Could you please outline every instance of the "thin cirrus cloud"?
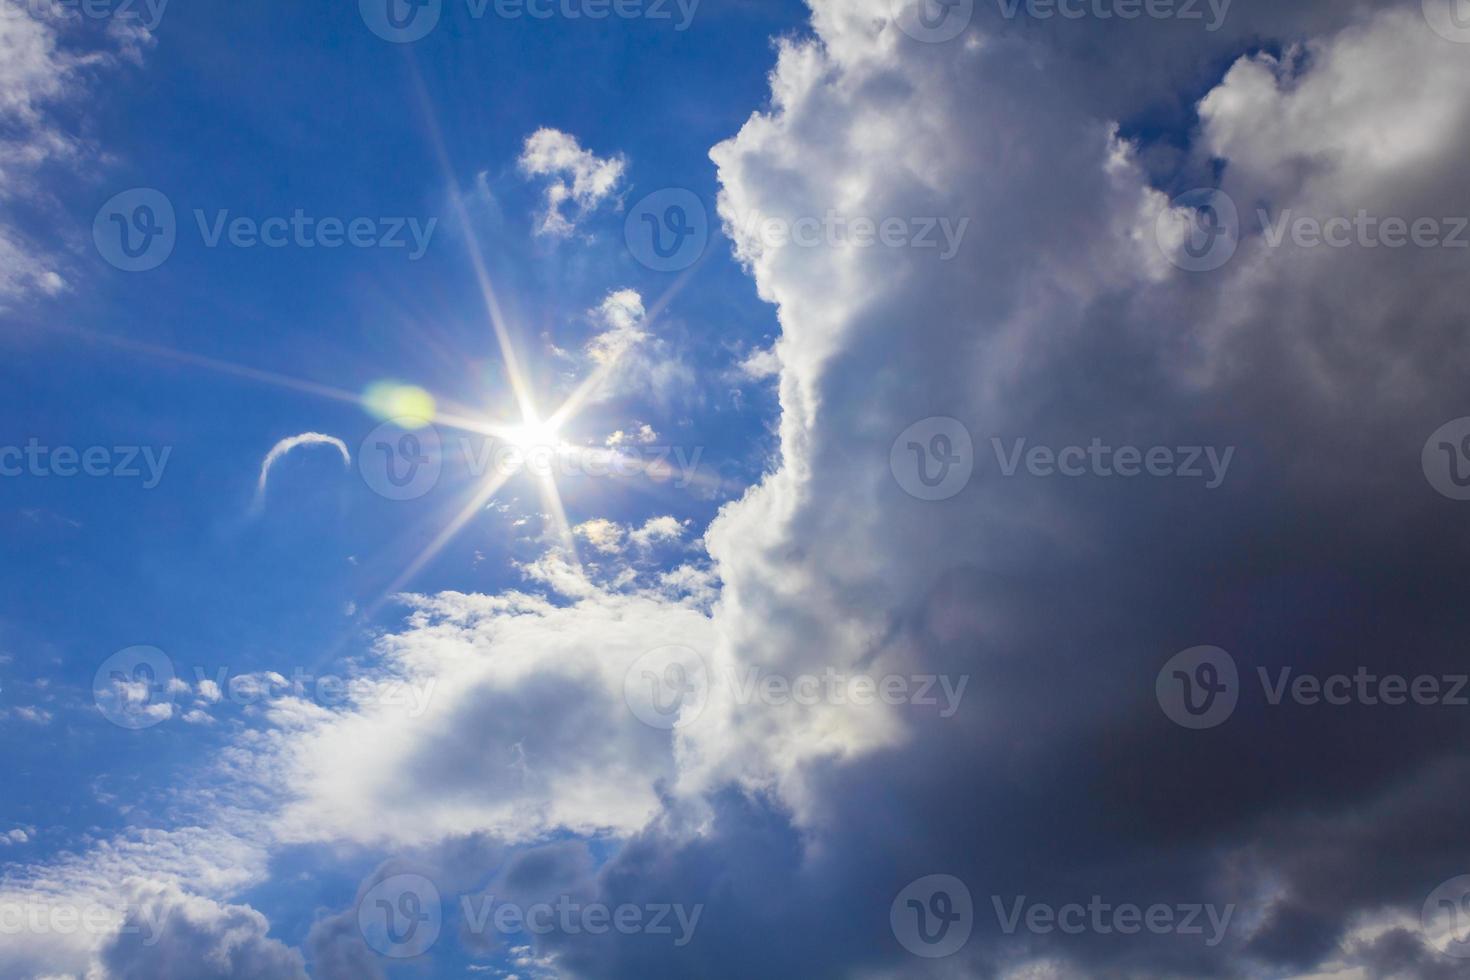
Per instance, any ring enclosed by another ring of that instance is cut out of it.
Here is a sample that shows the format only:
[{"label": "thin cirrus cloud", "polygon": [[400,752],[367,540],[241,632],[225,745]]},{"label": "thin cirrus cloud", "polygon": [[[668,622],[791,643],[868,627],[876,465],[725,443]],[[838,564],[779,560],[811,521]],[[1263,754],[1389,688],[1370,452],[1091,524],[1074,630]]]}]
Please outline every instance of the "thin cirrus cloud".
[{"label": "thin cirrus cloud", "polygon": [[325,446],[334,448],[339,452],[346,467],[350,467],[352,462],[350,450],[342,440],[334,436],[313,432],[308,432],[281,439],[268,451],[261,464],[255,494],[252,505],[252,513],[259,513],[265,507],[269,477],[274,466],[282,458],[294,450],[304,447]]}]

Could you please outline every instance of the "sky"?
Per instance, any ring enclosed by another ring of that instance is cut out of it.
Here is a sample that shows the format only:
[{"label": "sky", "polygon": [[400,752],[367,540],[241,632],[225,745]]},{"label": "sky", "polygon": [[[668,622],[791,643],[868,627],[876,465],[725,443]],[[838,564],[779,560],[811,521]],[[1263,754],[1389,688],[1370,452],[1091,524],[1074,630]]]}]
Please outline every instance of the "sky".
[{"label": "sky", "polygon": [[1470,542],[1470,428],[1462,302],[1470,253],[1470,5],[1458,0],[411,0],[204,6],[157,0],[0,1],[0,642],[0,975],[29,978],[960,978],[1432,978],[1470,976],[1470,686],[1462,573]]}]

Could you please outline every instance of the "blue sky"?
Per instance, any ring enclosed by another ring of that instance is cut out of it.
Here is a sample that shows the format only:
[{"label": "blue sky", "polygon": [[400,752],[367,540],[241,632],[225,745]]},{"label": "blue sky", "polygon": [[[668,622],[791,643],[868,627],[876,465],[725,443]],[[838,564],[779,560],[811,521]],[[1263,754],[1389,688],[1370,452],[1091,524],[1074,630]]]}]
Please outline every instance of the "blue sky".
[{"label": "blue sky", "polygon": [[[801,27],[800,6],[772,1],[706,11],[682,32],[666,21],[579,23],[472,18],[457,4],[430,38],[402,47],[373,37],[352,5],[282,9],[265,19],[242,8],[166,8],[143,63],[100,72],[74,114],[104,154],[60,180],[43,170],[44,199],[15,206],[14,223],[63,256],[66,279],[83,287],[5,312],[13,375],[5,407],[42,446],[167,446],[162,477],[5,480],[6,550],[0,626],[4,706],[43,710],[44,725],[6,716],[12,735],[1,824],[39,829],[5,858],[41,864],[98,838],[165,819],[170,787],[232,736],[223,725],[144,731],[124,740],[91,703],[92,673],[113,651],[144,643],[168,652],[181,672],[328,671],[402,618],[401,607],[379,601],[465,491],[463,476],[414,501],[384,501],[330,452],[302,450],[282,460],[262,514],[249,513],[261,457],[279,439],[313,429],[358,445],[378,423],[364,408],[204,367],[201,357],[357,392],[389,378],[515,421],[504,364],[467,256],[467,236],[484,251],[523,363],[547,412],[579,377],[579,365],[551,351],[577,348],[599,329],[589,316],[612,290],[635,289],[653,303],[679,276],[642,267],[624,243],[622,206],[666,186],[692,189],[714,214],[715,183],[707,150],[763,101],[774,35]],[[574,479],[563,488],[569,520],[641,523],[664,514],[703,528],[719,505],[759,477],[771,454],[774,399],[769,382],[737,376],[740,360],[772,341],[776,321],[718,238],[689,282],[662,312],[658,335],[694,380],[676,392],[614,394],[580,415],[566,434],[580,443],[649,423],[663,452],[698,449],[711,486],[700,494],[651,480]],[[545,527],[534,483],[521,478],[402,588],[496,592],[524,581],[513,562],[534,558]],[[421,259],[411,249],[208,248],[194,211],[263,219],[300,210],[313,217],[437,220]],[[590,152],[627,161],[623,181],[567,238],[536,235],[543,185],[516,166],[528,135],[545,126],[573,134]],[[112,195],[138,186],[162,191],[177,211],[177,246],[162,267],[139,274],[112,269],[89,244],[92,218]],[[264,886],[257,899],[289,942],[302,942],[316,908],[348,904],[363,869],[344,872],[307,854],[286,856],[280,878],[312,871],[311,888]],[[469,226],[460,225],[449,202],[463,196]]]},{"label": "blue sky", "polygon": [[[889,0],[617,0],[628,16],[589,17],[599,0],[557,0],[538,18],[457,1],[89,8],[0,0],[0,408],[10,423],[0,453],[0,974],[80,978],[735,977],[1461,977],[1470,936],[1444,913],[1467,895],[1464,726],[1454,698],[1466,618],[1460,591],[1470,466],[1462,329],[1470,37],[1451,0],[1172,3]],[[1123,935],[1106,917],[1136,905],[1213,923]],[[1384,674],[1440,692],[1396,709],[1381,696]],[[1045,928],[1046,915],[1087,906],[1085,927]],[[565,909],[541,930],[494,915]],[[386,17],[428,32],[395,41]]]}]

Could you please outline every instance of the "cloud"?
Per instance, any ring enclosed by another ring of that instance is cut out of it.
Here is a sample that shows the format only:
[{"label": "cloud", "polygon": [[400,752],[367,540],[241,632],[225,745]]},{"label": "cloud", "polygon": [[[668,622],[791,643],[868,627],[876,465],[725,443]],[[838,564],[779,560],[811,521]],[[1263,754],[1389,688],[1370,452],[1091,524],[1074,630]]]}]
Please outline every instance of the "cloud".
[{"label": "cloud", "polygon": [[780,361],[779,356],[773,348],[754,350],[738,364],[738,370],[745,379],[758,381],[778,376],[780,372]]},{"label": "cloud", "polygon": [[524,175],[546,178],[545,209],[538,219],[537,234],[564,237],[571,236],[580,220],[613,196],[624,174],[627,162],[620,156],[601,158],[581,147],[575,136],[555,129],[541,128],[526,139],[518,164]]},{"label": "cloud", "polygon": [[648,519],[641,527],[629,527],[604,518],[596,518],[578,525],[573,529],[575,534],[597,551],[605,555],[623,555],[628,544],[642,552],[647,552],[657,544],[680,541],[686,529],[678,520],[671,516],[661,516]]},{"label": "cloud", "polygon": [[558,829],[580,833],[630,833],[643,826],[659,810],[659,785],[677,778],[673,733],[642,723],[624,700],[625,673],[648,650],[673,643],[711,648],[710,620],[694,603],[669,601],[662,593],[614,590],[589,583],[567,567],[547,578],[574,591],[566,606],[515,592],[493,597],[451,594],[413,598],[408,629],[383,640],[377,652],[385,677],[432,687],[432,699],[420,717],[379,697],[274,734],[255,751],[264,752],[281,781],[279,792],[289,803],[275,820],[279,839],[299,842],[340,840],[416,847],[475,832],[521,841]]},{"label": "cloud", "polygon": [[[1175,651],[1207,642],[1233,650],[1245,677],[1287,666],[1319,673],[1463,673],[1462,569],[1470,528],[1425,486],[1419,456],[1426,434],[1463,411],[1463,258],[1448,251],[1275,248],[1250,225],[1232,262],[1208,275],[1176,270],[1154,237],[1173,192],[1216,177],[1244,212],[1466,214],[1467,61],[1411,12],[1306,4],[1291,12],[1240,6],[1228,32],[1187,42],[1179,24],[1104,24],[1119,48],[1084,45],[1077,34],[978,21],[967,44],[920,45],[893,27],[883,0],[817,0],[813,38],[780,46],[770,105],[715,151],[723,214],[972,217],[975,229],[951,262],[926,249],[735,247],[781,321],[779,468],[721,512],[704,536],[711,560],[660,574],[657,585],[593,581],[556,553],[523,566],[527,591],[409,597],[409,620],[372,649],[373,687],[340,711],[280,713],[225,754],[282,804],[267,816],[275,842],[451,851],[483,837],[535,856],[511,862],[481,852],[457,862],[462,886],[583,889],[606,903],[676,901],[708,905],[692,954],[641,937],[542,936],[523,957],[577,977],[685,977],[692,955],[706,976],[1161,977],[1459,975],[1417,920],[1425,896],[1468,864],[1464,712],[1247,705],[1217,730],[1184,731],[1156,703],[1157,672]],[[969,698],[952,718],[910,703],[744,703],[722,686],[690,723],[668,731],[641,722],[626,697],[643,655],[674,643],[696,651],[713,671],[968,677]],[[1214,492],[1181,480],[1004,475],[990,447],[1020,437],[1035,445],[1231,445],[1240,462]],[[1217,947],[1180,935],[1006,934],[989,910],[1022,894],[1050,902],[1231,903],[1238,923]],[[914,959],[887,932],[889,903],[910,881],[939,871],[968,881],[979,913],[969,944],[945,962]],[[978,452],[969,486],[939,503],[904,492],[891,450],[912,424],[941,415],[964,423]],[[1203,100],[1177,154],[1123,123],[1177,100],[1183,63]],[[375,975],[343,912],[313,929],[314,954],[342,975]],[[667,516],[635,530],[603,519],[583,540],[656,543],[683,535]],[[646,330],[642,305],[617,292],[598,310],[613,342]],[[373,692],[433,681],[433,700],[418,717]],[[593,868],[569,836],[616,842]],[[247,914],[253,958],[280,954]]]},{"label": "cloud", "polygon": [[615,522],[599,518],[578,524],[574,529],[575,534],[584,540],[597,551],[607,554],[616,554],[621,552],[626,535],[626,529]]},{"label": "cloud", "polygon": [[204,898],[184,894],[175,887],[150,885],[137,887],[130,903],[132,910],[115,939],[102,951],[101,959],[107,977],[118,980],[308,980],[302,954],[267,936],[269,925],[264,916],[248,906],[219,904]]},{"label": "cloud", "polygon": [[[219,905],[218,898],[266,879],[265,849],[251,837],[251,822],[223,816],[204,826],[185,826],[175,830],[138,829],[88,843],[80,852],[63,852],[43,864],[6,867],[0,875],[0,904],[11,923],[16,910],[23,910],[27,921],[57,926],[16,930],[10,926],[0,947],[0,974],[7,976],[168,976],[167,969],[208,969],[219,961],[243,970],[251,963],[289,964],[290,959],[273,958],[260,914],[240,907]],[[217,977],[258,976],[247,971],[198,974]],[[215,951],[212,957],[193,959],[202,948]],[[183,912],[176,923],[173,912]]]},{"label": "cloud", "polygon": [[50,249],[23,234],[3,207],[19,200],[44,210],[54,208],[54,202],[34,184],[34,174],[49,162],[73,165],[94,151],[69,132],[73,127],[58,120],[59,113],[82,101],[99,70],[114,67],[121,61],[137,62],[153,37],[141,27],[130,32],[114,29],[107,31],[108,45],[88,48],[88,38],[72,35],[76,22],[48,5],[9,3],[0,19],[0,50],[6,54],[0,65],[0,310],[10,302],[35,295],[54,296],[69,287],[60,270],[61,261]]},{"label": "cloud", "polygon": [[256,491],[252,507],[255,512],[262,510],[264,506],[269,475],[276,462],[294,449],[305,446],[327,445],[336,448],[341,455],[345,466],[351,467],[351,455],[347,446],[340,438],[313,432],[308,432],[280,440],[268,451],[261,464]]},{"label": "cloud", "polygon": [[[589,318],[601,329],[586,344],[584,350],[589,368],[597,379],[596,397],[605,400],[626,396],[648,397],[664,405],[690,392],[695,382],[694,372],[666,340],[655,336],[650,330],[642,297],[636,290],[625,288],[609,292],[598,307],[588,311]],[[641,436],[652,429],[646,426],[635,435]]]},{"label": "cloud", "polygon": [[628,536],[631,543],[643,550],[647,550],[659,543],[675,542],[681,539],[685,531],[684,526],[676,519],[671,516],[662,516],[648,519],[641,528],[630,531]]},{"label": "cloud", "polygon": [[604,445],[610,448],[615,448],[626,445],[650,445],[658,441],[659,435],[652,426],[646,423],[640,423],[630,433],[620,429],[615,431],[606,438]]},{"label": "cloud", "polygon": [[610,366],[618,362],[650,337],[643,329],[646,312],[640,295],[636,290],[623,289],[610,292],[592,315],[608,328],[594,337],[587,345],[587,351],[593,362],[600,366]]}]

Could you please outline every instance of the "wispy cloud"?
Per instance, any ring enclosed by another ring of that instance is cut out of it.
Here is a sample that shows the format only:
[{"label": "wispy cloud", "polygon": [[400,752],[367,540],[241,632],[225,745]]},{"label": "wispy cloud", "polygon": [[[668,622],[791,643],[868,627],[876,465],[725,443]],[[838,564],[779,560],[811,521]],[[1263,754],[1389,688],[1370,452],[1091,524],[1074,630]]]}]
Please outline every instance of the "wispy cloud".
[{"label": "wispy cloud", "polygon": [[346,444],[337,437],[314,432],[307,432],[280,440],[270,450],[262,461],[252,512],[259,513],[264,505],[270,471],[277,461],[293,450],[305,446],[325,445],[334,447],[340,452],[345,466],[351,466],[351,454]]}]

